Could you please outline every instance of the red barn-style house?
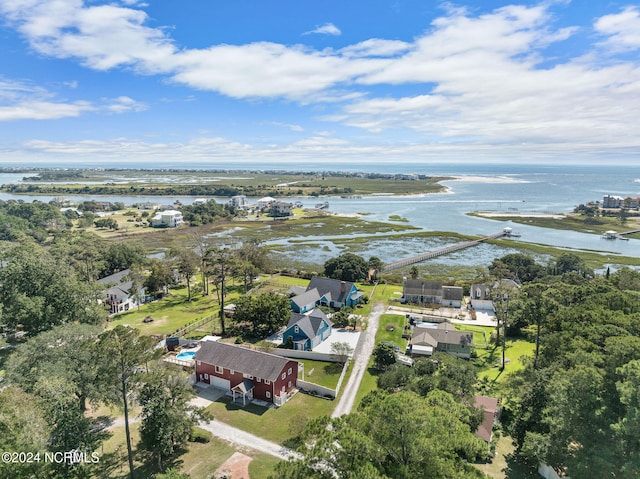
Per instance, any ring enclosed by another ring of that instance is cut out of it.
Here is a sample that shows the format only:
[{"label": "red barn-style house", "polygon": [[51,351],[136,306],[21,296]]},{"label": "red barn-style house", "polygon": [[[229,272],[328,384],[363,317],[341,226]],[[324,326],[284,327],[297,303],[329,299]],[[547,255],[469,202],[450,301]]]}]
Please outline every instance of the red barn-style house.
[{"label": "red barn-style house", "polygon": [[293,360],[267,353],[231,344],[212,341],[204,341],[195,357],[195,371],[197,380],[231,392],[234,399],[242,398],[243,404],[255,398],[280,406],[284,404],[295,389],[298,373],[298,362]]}]

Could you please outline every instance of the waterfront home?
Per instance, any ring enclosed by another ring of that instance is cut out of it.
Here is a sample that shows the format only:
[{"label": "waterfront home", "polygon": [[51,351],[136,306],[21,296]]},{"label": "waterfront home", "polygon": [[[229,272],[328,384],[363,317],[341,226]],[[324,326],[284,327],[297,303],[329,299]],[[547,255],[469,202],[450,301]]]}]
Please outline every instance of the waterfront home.
[{"label": "waterfront home", "polygon": [[288,202],[282,201],[276,201],[271,204],[270,209],[269,216],[274,217],[287,217],[292,215],[293,204]]},{"label": "waterfront home", "polygon": [[443,286],[440,282],[434,281],[428,281],[413,279],[407,279],[406,276],[403,280],[403,293],[402,300],[404,303],[425,304],[431,303],[436,304],[441,304],[444,306],[457,308],[461,307],[463,295],[463,291],[461,287],[453,286]]},{"label": "waterfront home", "polygon": [[354,283],[330,278],[326,278],[314,276],[311,280],[304,293],[295,296],[290,299],[292,310],[298,313],[304,313],[311,310],[316,306],[323,305],[338,309],[345,307],[355,307],[363,297],[363,293],[359,291]]},{"label": "waterfront home", "polygon": [[152,217],[151,222],[151,227],[162,228],[174,228],[179,226],[183,224],[184,222],[183,216],[181,212],[176,210],[165,210],[158,213]]}]

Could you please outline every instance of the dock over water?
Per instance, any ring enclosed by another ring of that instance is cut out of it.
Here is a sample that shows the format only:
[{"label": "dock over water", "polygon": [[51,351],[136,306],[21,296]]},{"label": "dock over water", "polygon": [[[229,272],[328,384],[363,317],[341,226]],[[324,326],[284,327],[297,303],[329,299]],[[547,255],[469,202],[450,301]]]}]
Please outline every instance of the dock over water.
[{"label": "dock over water", "polygon": [[505,229],[497,233],[479,238],[479,239],[468,241],[443,248],[399,261],[384,265],[381,271],[388,271],[428,260],[435,257],[440,256],[476,245],[488,240],[500,238],[506,236],[510,236],[511,232],[510,228],[505,228]]}]

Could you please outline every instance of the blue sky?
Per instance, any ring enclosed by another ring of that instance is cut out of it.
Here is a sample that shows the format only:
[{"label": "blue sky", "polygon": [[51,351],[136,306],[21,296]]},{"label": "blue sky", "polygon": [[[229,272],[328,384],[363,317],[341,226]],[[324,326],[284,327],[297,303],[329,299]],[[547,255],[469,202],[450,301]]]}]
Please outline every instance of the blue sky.
[{"label": "blue sky", "polygon": [[414,0],[287,1],[123,0],[0,0],[0,165],[56,166],[63,165],[190,167],[241,167],[243,163],[289,163],[298,167],[309,162],[342,165],[381,163],[483,162],[637,164],[640,153],[640,7],[639,3],[574,1],[437,3]]}]

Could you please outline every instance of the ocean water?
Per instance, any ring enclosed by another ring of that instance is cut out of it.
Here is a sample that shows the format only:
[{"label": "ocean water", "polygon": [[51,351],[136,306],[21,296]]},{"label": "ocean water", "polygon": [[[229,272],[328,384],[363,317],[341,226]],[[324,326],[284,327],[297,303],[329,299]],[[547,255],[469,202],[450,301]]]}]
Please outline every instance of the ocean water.
[{"label": "ocean water", "polygon": [[[442,183],[449,188],[447,192],[427,195],[394,197],[381,195],[352,199],[329,197],[329,211],[345,214],[366,213],[365,219],[388,222],[393,214],[405,218],[413,225],[427,231],[449,231],[473,235],[488,235],[499,231],[508,226],[521,233],[520,241],[543,244],[570,249],[583,249],[603,252],[615,264],[615,255],[640,257],[640,240],[603,240],[600,235],[548,229],[468,216],[468,212],[485,211],[519,214],[556,214],[568,213],[579,204],[602,199],[603,195],[640,196],[640,166],[604,166],[489,164],[359,164],[349,168],[309,164],[297,167],[286,164],[255,165],[243,164],[242,168],[249,170],[332,171],[351,171],[406,174],[415,173],[436,176],[450,176],[458,178]],[[130,204],[142,201],[170,203],[178,199],[187,205],[195,198],[183,197],[160,198],[130,196],[126,197],[102,197],[102,199]],[[307,238],[309,243],[327,245],[326,251],[316,247],[319,263],[323,262],[322,257],[340,250],[339,242],[326,242],[320,231],[317,237]],[[380,246],[385,261],[395,260],[396,252],[405,252],[406,245],[389,246],[388,242]],[[29,196],[0,193],[0,199],[13,199],[49,201],[52,196]],[[0,173],[0,184],[20,182],[24,174]],[[311,198],[291,198],[291,201],[301,201],[305,207],[313,207],[319,200]],[[460,253],[461,261],[469,261],[479,255],[474,247],[475,253]],[[423,252],[430,245],[426,244],[416,248],[415,255]],[[79,202],[93,197],[76,197]],[[487,256],[496,253],[487,247]],[[376,255],[377,249],[372,249],[369,255]],[[351,237],[350,232],[344,231],[345,237]],[[228,199],[218,198],[222,203]]]}]

